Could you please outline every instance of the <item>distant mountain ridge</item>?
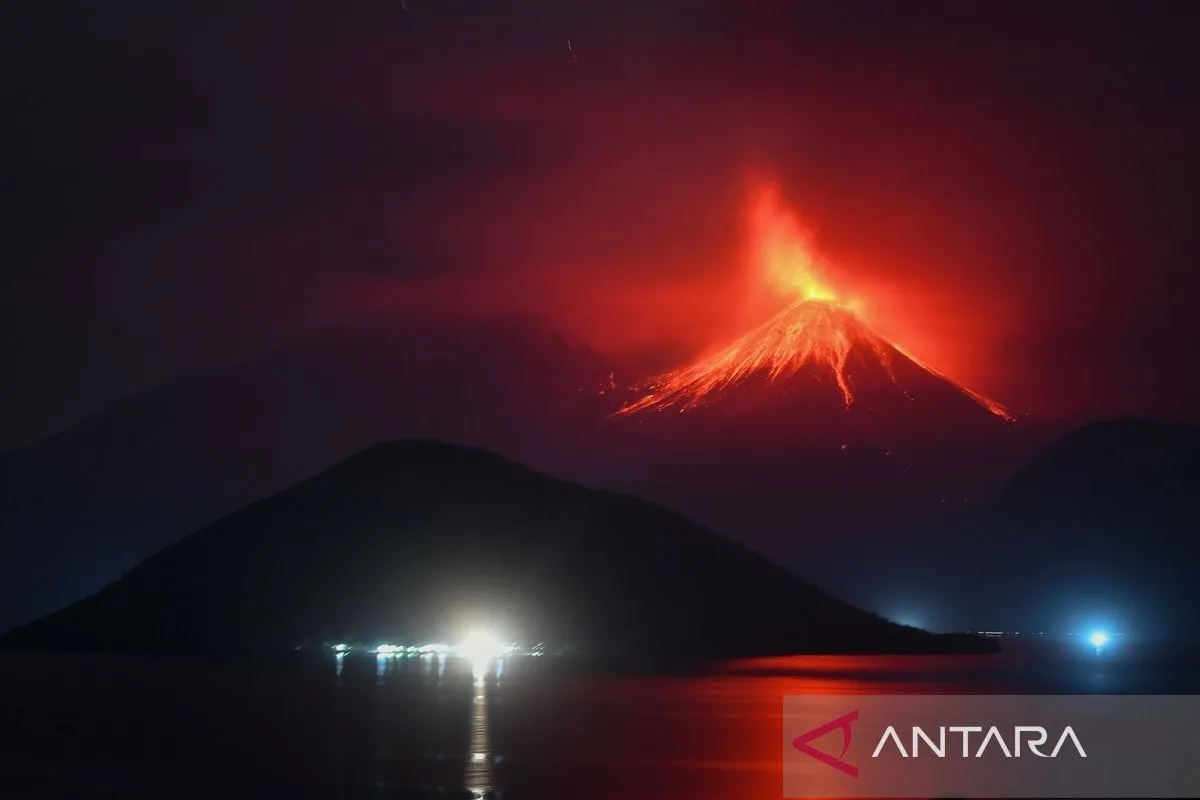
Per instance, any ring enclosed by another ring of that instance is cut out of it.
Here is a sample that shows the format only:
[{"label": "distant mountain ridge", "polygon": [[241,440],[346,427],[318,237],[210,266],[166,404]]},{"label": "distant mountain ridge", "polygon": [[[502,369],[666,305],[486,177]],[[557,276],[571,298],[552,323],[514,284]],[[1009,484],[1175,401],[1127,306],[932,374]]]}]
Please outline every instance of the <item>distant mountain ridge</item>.
[{"label": "distant mountain ridge", "polygon": [[939,637],[885,621],[834,598],[742,546],[661,507],[634,498],[565,483],[483,450],[426,441],[405,441],[372,447],[327,471],[224,518],[156,554],[95,595],[0,638],[7,647],[119,651],[269,653],[326,640],[444,640],[455,624],[483,618],[512,637],[567,646],[598,658],[713,657],[810,652],[922,652],[989,648],[985,641]]},{"label": "distant mountain ridge", "polygon": [[[1130,636],[1166,639],[1197,639],[1195,624],[1200,618],[1200,588],[1195,569],[1200,553],[1200,427],[1128,419],[1090,424],[1058,440],[1020,471],[992,498],[974,509],[898,535],[882,542],[880,556],[897,567],[876,591],[902,597],[922,597],[955,627],[972,619],[999,625],[995,608],[1007,608],[1008,624],[1023,629],[1068,629],[1074,624],[1100,624],[1124,629]],[[971,578],[985,565],[986,580]]]}]

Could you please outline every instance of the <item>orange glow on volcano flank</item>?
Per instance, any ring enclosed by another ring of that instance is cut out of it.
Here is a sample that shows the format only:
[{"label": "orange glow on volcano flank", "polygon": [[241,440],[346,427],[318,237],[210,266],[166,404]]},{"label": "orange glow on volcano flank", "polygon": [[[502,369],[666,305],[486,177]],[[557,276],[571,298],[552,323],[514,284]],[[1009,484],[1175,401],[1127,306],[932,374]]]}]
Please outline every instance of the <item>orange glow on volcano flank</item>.
[{"label": "orange glow on volcano flank", "polygon": [[820,262],[811,238],[794,215],[786,209],[778,192],[769,186],[759,190],[752,201],[750,217],[754,260],[760,279],[791,302],[777,314],[711,356],[653,379],[644,389],[645,396],[617,411],[618,416],[642,411],[672,408],[684,413],[714,400],[720,392],[759,376],[771,382],[794,375],[807,366],[829,369],[848,410],[855,401],[854,379],[848,366],[851,356],[879,368],[901,391],[893,364],[904,359],[929,374],[947,382],[994,415],[1010,422],[1015,419],[1004,407],[989,398],[962,387],[874,331],[863,321],[859,304],[840,295],[821,275]]}]

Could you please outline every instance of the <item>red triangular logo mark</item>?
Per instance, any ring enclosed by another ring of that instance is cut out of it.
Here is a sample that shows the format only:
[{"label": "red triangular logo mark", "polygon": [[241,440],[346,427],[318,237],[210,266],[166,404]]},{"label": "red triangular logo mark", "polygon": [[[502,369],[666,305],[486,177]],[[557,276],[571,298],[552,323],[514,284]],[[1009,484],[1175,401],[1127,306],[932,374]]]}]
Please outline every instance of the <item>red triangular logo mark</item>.
[{"label": "red triangular logo mark", "polygon": [[[851,725],[860,717],[857,709],[807,732],[793,740],[792,745],[798,751],[840,771],[854,778],[858,777],[859,772],[858,768],[842,760],[851,744],[852,734]],[[843,748],[837,758],[811,746],[810,742],[838,729],[843,732]]]}]

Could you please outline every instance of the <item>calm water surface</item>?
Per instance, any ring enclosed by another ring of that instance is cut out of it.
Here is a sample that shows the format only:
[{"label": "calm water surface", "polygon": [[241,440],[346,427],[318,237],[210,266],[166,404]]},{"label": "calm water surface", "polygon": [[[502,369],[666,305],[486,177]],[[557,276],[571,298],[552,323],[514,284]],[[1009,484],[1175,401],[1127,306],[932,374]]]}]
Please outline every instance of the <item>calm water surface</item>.
[{"label": "calm water surface", "polygon": [[1195,693],[1200,680],[1194,659],[1027,652],[960,657],[805,657],[706,664],[690,674],[628,676],[583,674],[546,659],[523,659],[492,666],[482,680],[461,659],[348,657],[343,662],[276,669],[153,658],[8,654],[0,658],[0,797],[218,797],[471,797],[490,791],[503,798],[754,800],[780,797],[781,703],[785,693]]}]

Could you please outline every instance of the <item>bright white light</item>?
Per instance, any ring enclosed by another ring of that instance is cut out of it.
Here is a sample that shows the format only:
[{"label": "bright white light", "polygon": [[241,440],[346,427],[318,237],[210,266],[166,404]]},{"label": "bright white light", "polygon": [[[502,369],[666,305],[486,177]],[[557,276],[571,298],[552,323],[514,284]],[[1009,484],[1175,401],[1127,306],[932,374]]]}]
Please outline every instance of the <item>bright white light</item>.
[{"label": "bright white light", "polygon": [[347,645],[342,643],[334,645],[332,649],[339,653],[345,653],[349,649]]},{"label": "bright white light", "polygon": [[399,646],[388,644],[381,644],[376,649],[377,654],[389,654],[401,651],[403,648]]},{"label": "bright white light", "polygon": [[482,679],[493,661],[504,656],[509,650],[507,645],[491,632],[480,630],[471,632],[456,648],[456,653],[470,661],[476,678]]},{"label": "bright white light", "polygon": [[469,659],[474,662],[486,661],[503,654],[506,646],[494,635],[485,631],[473,631],[457,646],[456,650],[459,655]]},{"label": "bright white light", "polygon": [[1104,646],[1109,640],[1107,633],[1100,631],[1094,631],[1089,635],[1089,640],[1092,645],[1098,649]]}]

